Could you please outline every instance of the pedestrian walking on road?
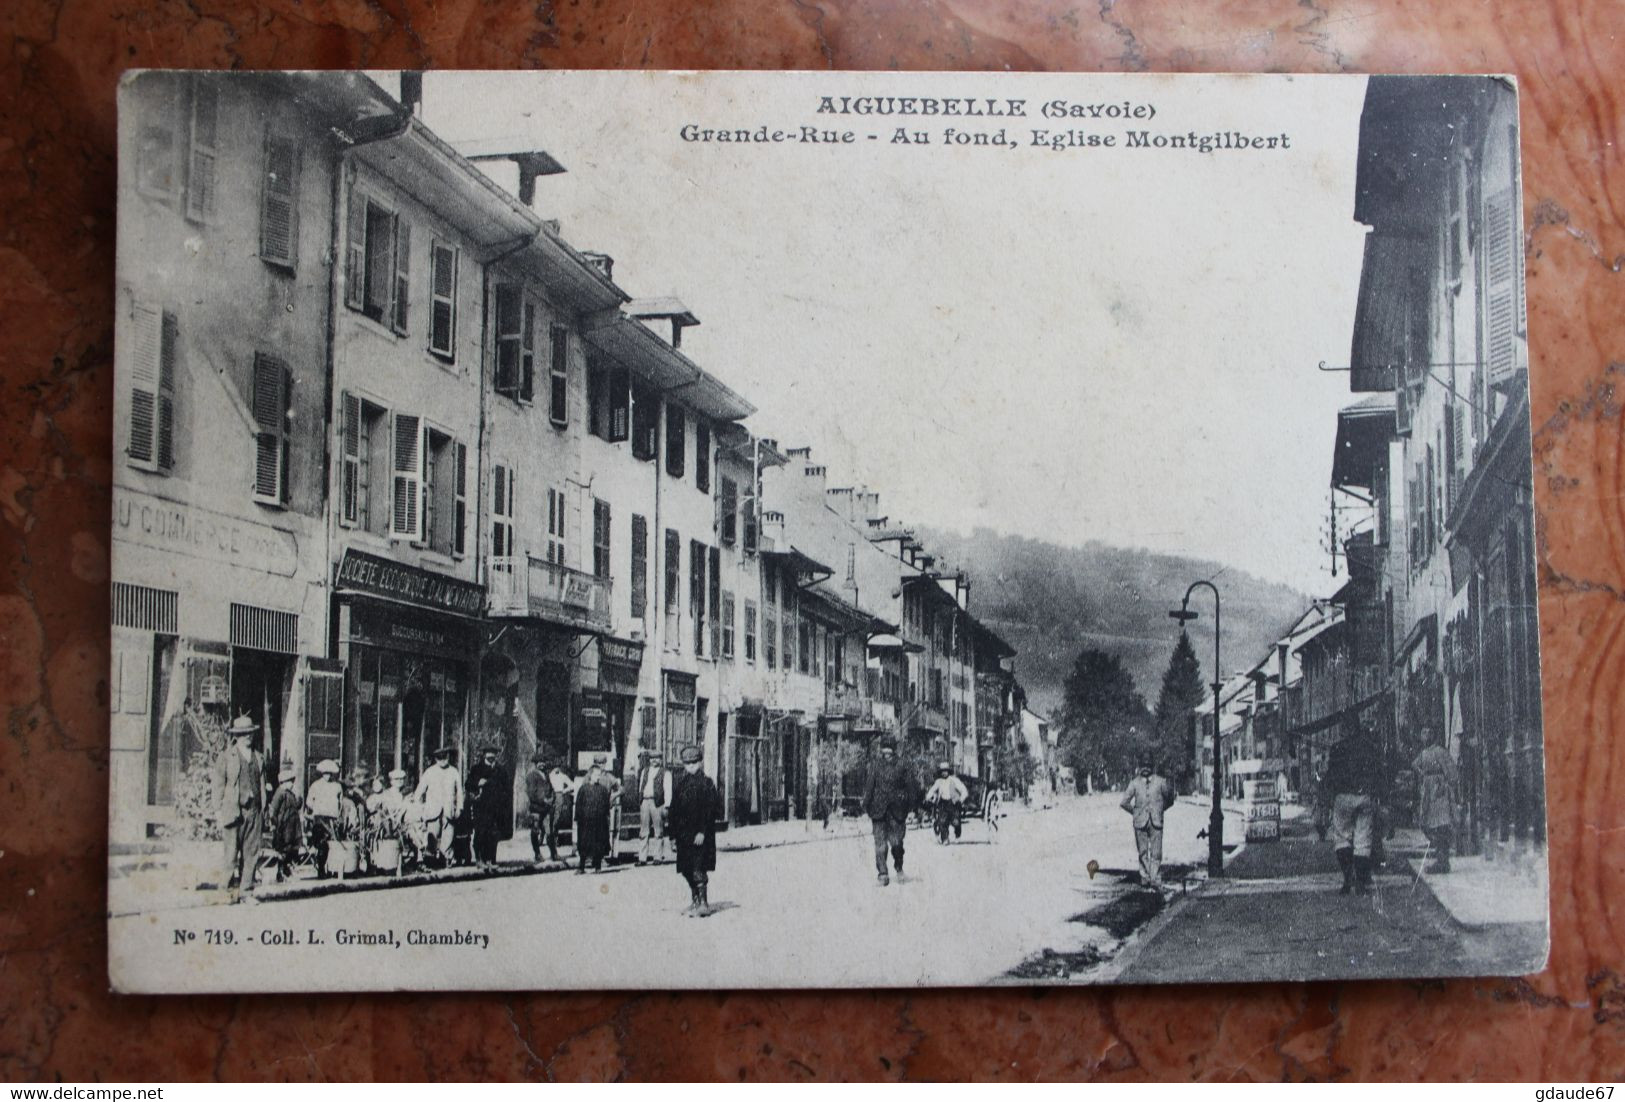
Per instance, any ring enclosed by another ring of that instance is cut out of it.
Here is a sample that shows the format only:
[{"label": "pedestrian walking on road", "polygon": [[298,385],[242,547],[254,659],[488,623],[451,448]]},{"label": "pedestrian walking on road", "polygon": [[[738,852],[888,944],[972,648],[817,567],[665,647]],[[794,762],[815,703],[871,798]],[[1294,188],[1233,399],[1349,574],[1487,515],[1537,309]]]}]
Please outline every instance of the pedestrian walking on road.
[{"label": "pedestrian walking on road", "polygon": [[545,842],[551,860],[559,860],[554,819],[555,790],[548,774],[547,752],[538,749],[533,756],[532,766],[525,778],[531,844],[535,863],[540,864],[542,860],[542,848]]},{"label": "pedestrian walking on road", "polygon": [[253,738],[260,729],[245,713],[233,720],[228,731],[230,742],[213,764],[212,775],[219,822],[223,831],[224,852],[223,887],[234,892],[240,888],[251,902],[264,822],[264,769],[261,755],[253,747]]},{"label": "pedestrian walking on road", "polygon": [[953,774],[950,762],[939,763],[937,778],[926,793],[925,801],[933,809],[933,824],[938,836],[939,842],[946,843],[948,827],[951,826],[956,840],[961,837],[963,804],[968,797],[968,792],[961,780]]},{"label": "pedestrian walking on road", "polygon": [[864,810],[871,817],[875,860],[879,884],[884,887],[890,883],[887,862],[888,849],[899,880],[903,877],[904,845],[908,817],[920,803],[919,787],[911,768],[897,760],[895,743],[888,738],[879,743],[878,760],[873,764],[868,775],[863,804]]},{"label": "pedestrian walking on road", "polygon": [[612,802],[610,789],[604,782],[604,770],[607,765],[607,756],[599,755],[594,758],[587,776],[575,793],[575,835],[578,858],[577,874],[584,874],[590,862],[595,872],[601,871],[604,859],[611,854],[611,834],[610,825]]},{"label": "pedestrian walking on road", "polygon": [[639,755],[640,767],[636,780],[640,803],[639,816],[639,828],[641,844],[638,860],[640,865],[649,861],[652,842],[658,848],[658,860],[665,860],[666,845],[663,829],[663,818],[673,797],[671,776],[664,766],[660,751],[649,751]]},{"label": "pedestrian walking on road", "polygon": [[1375,744],[1376,733],[1363,731],[1355,719],[1345,720],[1342,736],[1330,751],[1325,782],[1332,796],[1332,832],[1336,855],[1344,878],[1339,894],[1365,894],[1370,890],[1376,795],[1380,766]]},{"label": "pedestrian walking on road", "polygon": [[724,814],[720,794],[714,782],[702,770],[702,752],[696,745],[684,746],[680,755],[684,772],[676,781],[669,809],[669,827],[676,851],[677,872],[690,884],[691,904],[686,913],[695,917],[706,917],[713,913],[708,897],[709,873],[716,869],[715,829]]},{"label": "pedestrian walking on road", "polygon": [[1160,869],[1162,858],[1165,813],[1176,801],[1176,791],[1171,782],[1156,772],[1153,759],[1146,755],[1138,764],[1138,775],[1130,781],[1120,807],[1131,814],[1142,886],[1156,890],[1162,887]]},{"label": "pedestrian walking on road", "polygon": [[1427,835],[1434,856],[1424,871],[1430,873],[1448,873],[1451,869],[1451,855],[1456,798],[1459,779],[1456,763],[1435,731],[1429,730],[1423,733],[1427,746],[1413,763],[1419,786],[1418,824]]}]

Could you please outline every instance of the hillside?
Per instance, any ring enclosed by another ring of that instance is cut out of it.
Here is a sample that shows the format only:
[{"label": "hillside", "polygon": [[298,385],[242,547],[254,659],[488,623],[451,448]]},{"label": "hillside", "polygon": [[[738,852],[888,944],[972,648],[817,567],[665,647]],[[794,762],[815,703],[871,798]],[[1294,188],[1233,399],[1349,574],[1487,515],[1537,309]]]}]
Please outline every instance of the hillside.
[{"label": "hillside", "polygon": [[[1200,578],[1216,579],[1223,601],[1222,660],[1227,674],[1256,662],[1302,611],[1310,598],[1287,586],[1268,582],[1215,562],[1093,543],[1073,548],[978,528],[971,535],[916,527],[921,542],[947,562],[971,575],[971,610],[1017,649],[1017,672],[1036,711],[1058,712],[1064,677],[1082,646],[1094,646],[1119,654],[1149,704],[1153,706],[1179,627],[1166,613],[1177,606],[1189,583]],[[1202,618],[1192,625],[1193,644],[1202,663],[1204,680],[1212,681],[1211,597],[1204,591],[1192,599]]]}]

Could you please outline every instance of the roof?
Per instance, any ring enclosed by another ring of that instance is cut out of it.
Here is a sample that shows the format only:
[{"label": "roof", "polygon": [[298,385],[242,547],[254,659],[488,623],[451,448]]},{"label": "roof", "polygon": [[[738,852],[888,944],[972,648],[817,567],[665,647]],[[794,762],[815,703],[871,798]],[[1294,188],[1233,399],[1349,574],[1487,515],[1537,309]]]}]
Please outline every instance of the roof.
[{"label": "roof", "polygon": [[602,317],[585,331],[588,341],[642,378],[682,404],[713,418],[726,421],[740,420],[756,412],[754,406],[639,321],[629,316],[622,310]]},{"label": "roof", "polygon": [[812,558],[793,546],[783,549],[760,548],[758,553],[764,557],[773,557],[785,559],[799,574],[822,574],[826,578],[833,575],[833,569]]}]

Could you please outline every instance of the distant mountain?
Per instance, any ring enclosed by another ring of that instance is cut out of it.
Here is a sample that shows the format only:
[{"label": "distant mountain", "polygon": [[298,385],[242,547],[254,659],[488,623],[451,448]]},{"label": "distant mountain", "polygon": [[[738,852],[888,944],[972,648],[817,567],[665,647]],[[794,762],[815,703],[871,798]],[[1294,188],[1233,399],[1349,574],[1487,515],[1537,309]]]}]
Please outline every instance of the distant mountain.
[{"label": "distant mountain", "polygon": [[[1222,594],[1223,634],[1221,656],[1226,675],[1256,663],[1306,608],[1310,597],[1287,586],[1265,581],[1215,562],[1091,542],[1081,547],[1069,547],[980,528],[969,534],[915,527],[916,534],[930,552],[971,577],[971,611],[1017,649],[1016,670],[1035,711],[1058,713],[1064,679],[1079,651],[1089,645],[1116,653],[1134,677],[1149,706],[1155,706],[1161,680],[1178,634],[1178,625],[1168,617],[1194,579],[1214,579]],[[1202,618],[1191,625],[1192,640],[1203,667],[1204,681],[1212,681],[1212,597],[1204,591],[1191,602]]]}]

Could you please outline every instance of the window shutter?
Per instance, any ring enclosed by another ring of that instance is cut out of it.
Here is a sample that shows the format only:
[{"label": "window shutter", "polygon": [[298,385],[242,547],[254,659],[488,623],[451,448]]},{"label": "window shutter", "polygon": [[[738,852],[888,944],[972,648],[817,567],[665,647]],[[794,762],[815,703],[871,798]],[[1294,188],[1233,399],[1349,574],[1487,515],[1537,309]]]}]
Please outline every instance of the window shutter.
[{"label": "window shutter", "polygon": [[360,471],[361,404],[359,398],[352,393],[344,392],[342,396],[343,422],[342,426],[341,523],[353,525],[359,522]]},{"label": "window shutter", "polygon": [[645,614],[647,602],[647,578],[648,532],[646,518],[635,514],[632,518],[631,539],[631,616],[635,619],[641,619]]},{"label": "window shutter", "polygon": [[453,554],[458,557],[466,555],[467,505],[467,447],[459,441],[455,446],[454,455],[454,488],[455,504],[453,520]]},{"label": "window shutter", "polygon": [[1450,406],[1448,418],[1445,425],[1448,474],[1449,507],[1453,509],[1459,498],[1465,471],[1464,455],[1466,450],[1465,439],[1466,433],[1465,406],[1457,401]]},{"label": "window shutter", "polygon": [[534,396],[536,309],[534,303],[525,300],[522,305],[520,375],[519,385],[520,397],[526,401],[532,401]]},{"label": "window shutter", "polygon": [[393,416],[392,448],[393,469],[391,533],[396,536],[416,541],[421,539],[421,496],[423,449],[421,417],[396,412]]},{"label": "window shutter", "polygon": [[711,638],[712,656],[716,657],[721,652],[721,617],[722,613],[720,579],[720,549],[711,546],[708,550],[708,609],[711,620]]},{"label": "window shutter", "polygon": [[458,274],[458,251],[439,242],[432,244],[430,348],[431,353],[448,358],[454,358],[455,330],[455,302]]},{"label": "window shutter", "polygon": [[733,546],[737,538],[738,484],[732,479],[723,476],[720,481],[720,491],[718,498],[720,540],[724,546]]},{"label": "window shutter", "polygon": [[192,95],[186,214],[192,221],[206,221],[214,214],[216,193],[216,147],[218,124],[218,89],[212,76],[199,74],[192,80]]},{"label": "window shutter", "polygon": [[1485,270],[1486,292],[1485,321],[1485,356],[1490,386],[1497,386],[1509,380],[1517,369],[1516,336],[1518,327],[1516,214],[1513,189],[1506,188],[1487,197],[1485,213]]},{"label": "window shutter", "polygon": [[356,188],[351,186],[347,214],[345,277],[345,303],[349,308],[360,310],[364,308],[367,276],[366,247],[367,202],[364,195]]},{"label": "window shutter", "polygon": [[497,351],[495,369],[495,388],[499,393],[512,397],[517,397],[520,371],[522,309],[519,288],[511,283],[497,286],[496,305]]},{"label": "window shutter", "polygon": [[177,323],[174,315],[166,311],[162,313],[159,330],[157,425],[157,466],[164,471],[172,470],[174,463],[174,411],[175,361],[177,338]]},{"label": "window shutter", "polygon": [[253,362],[252,397],[252,411],[256,424],[253,494],[256,501],[279,504],[286,500],[287,451],[286,446],[286,424],[288,405],[289,372],[284,364],[274,357],[257,353]]},{"label": "window shutter", "polygon": [[609,372],[610,402],[610,416],[609,439],[616,442],[628,440],[630,424],[630,384],[629,373],[626,369],[616,367]]},{"label": "window shutter", "polygon": [[549,407],[550,419],[555,425],[564,426],[568,423],[567,358],[568,347],[567,331],[563,326],[553,325],[549,329],[550,350],[550,398]]},{"label": "window shutter", "polygon": [[410,222],[397,215],[395,221],[394,259],[395,265],[392,301],[391,326],[396,333],[404,335],[407,331],[410,293],[409,288],[410,256]]},{"label": "window shutter", "polygon": [[132,309],[132,350],[130,358],[130,402],[128,455],[133,464],[145,466],[155,466],[157,453],[156,432],[159,380],[163,338],[163,312],[151,306],[137,302]]},{"label": "window shutter", "polygon": [[298,146],[292,139],[268,135],[265,144],[265,169],[262,184],[262,200],[260,230],[260,255],[264,260],[293,266],[297,255],[297,180],[299,164]]}]

